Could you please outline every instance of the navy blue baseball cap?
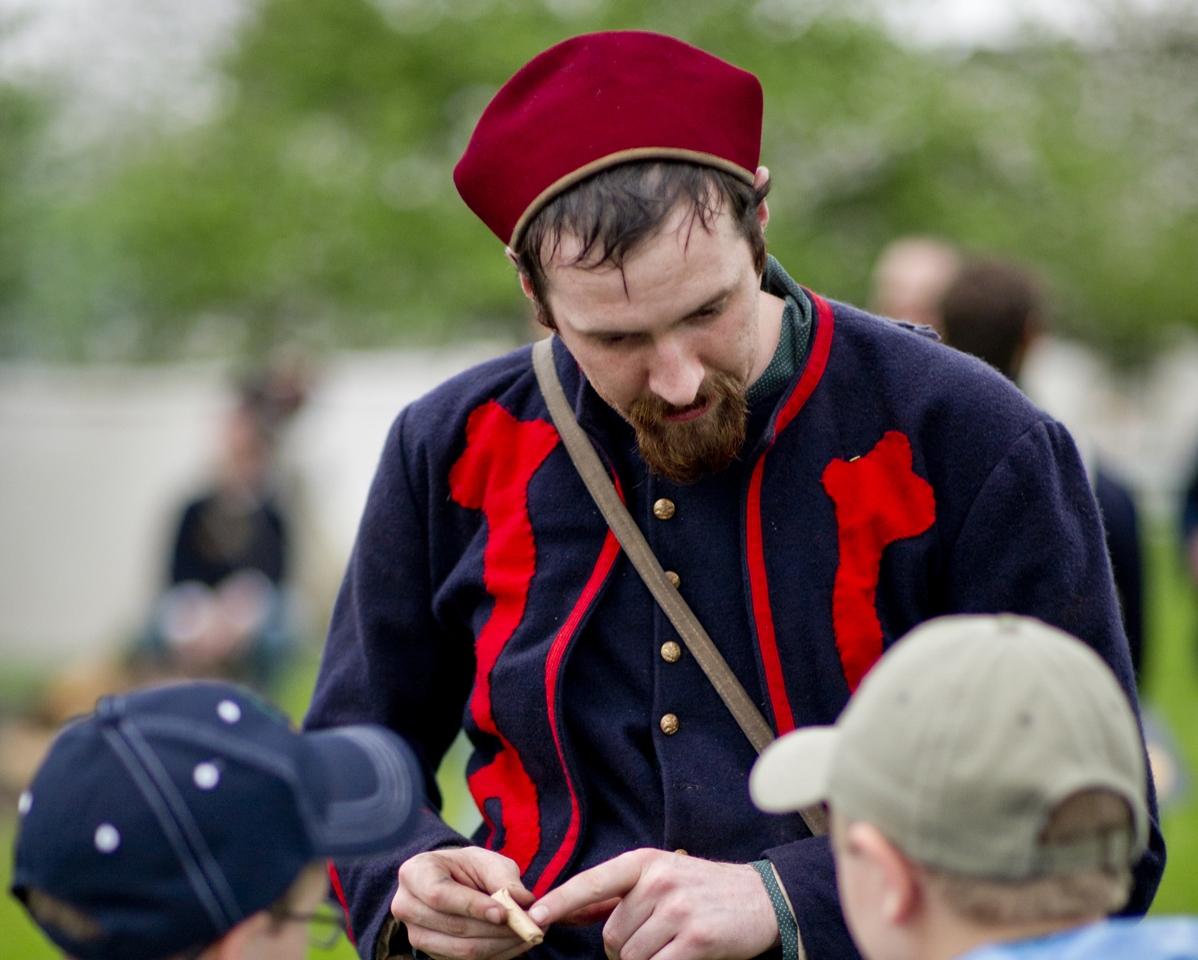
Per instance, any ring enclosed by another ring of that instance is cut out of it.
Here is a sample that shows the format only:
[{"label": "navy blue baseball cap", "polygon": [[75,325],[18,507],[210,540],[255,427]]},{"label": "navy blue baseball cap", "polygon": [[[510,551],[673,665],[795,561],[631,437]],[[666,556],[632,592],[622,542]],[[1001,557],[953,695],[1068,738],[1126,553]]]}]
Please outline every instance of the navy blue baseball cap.
[{"label": "navy blue baseball cap", "polygon": [[95,712],[63,728],[19,805],[20,818],[12,888],[56,944],[78,960],[153,960],[213,942],[238,923],[277,900],[312,860],[373,855],[399,845],[410,834],[422,800],[420,768],[406,744],[392,732],[375,726],[355,726],[304,733],[295,732],[283,715],[246,688],[226,683],[190,682],[101,699]]}]

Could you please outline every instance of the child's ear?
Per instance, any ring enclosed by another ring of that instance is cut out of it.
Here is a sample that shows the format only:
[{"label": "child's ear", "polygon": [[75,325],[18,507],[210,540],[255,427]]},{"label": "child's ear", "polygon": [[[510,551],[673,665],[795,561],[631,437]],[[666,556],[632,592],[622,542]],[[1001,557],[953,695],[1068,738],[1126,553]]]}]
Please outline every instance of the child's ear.
[{"label": "child's ear", "polygon": [[917,867],[900,851],[872,824],[858,822],[847,826],[847,840],[858,854],[869,860],[882,884],[881,907],[885,921],[892,926],[902,926],[913,916],[920,904],[922,893]]}]

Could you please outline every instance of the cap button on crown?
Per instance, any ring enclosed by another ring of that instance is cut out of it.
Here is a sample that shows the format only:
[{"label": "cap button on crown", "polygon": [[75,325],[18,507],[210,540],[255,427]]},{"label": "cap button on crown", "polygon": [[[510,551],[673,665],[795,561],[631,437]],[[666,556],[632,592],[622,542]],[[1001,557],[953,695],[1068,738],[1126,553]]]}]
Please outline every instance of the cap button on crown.
[{"label": "cap button on crown", "polygon": [[653,512],[656,518],[663,521],[671,519],[674,516],[676,509],[674,502],[666,498],[660,498],[653,504]]}]

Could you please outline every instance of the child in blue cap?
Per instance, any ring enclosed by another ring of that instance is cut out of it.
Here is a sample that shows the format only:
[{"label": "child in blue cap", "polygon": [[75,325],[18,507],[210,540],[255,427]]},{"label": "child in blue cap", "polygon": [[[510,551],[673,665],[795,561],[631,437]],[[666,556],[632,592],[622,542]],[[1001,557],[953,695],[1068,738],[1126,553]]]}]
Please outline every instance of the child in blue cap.
[{"label": "child in blue cap", "polygon": [[421,801],[419,768],[406,745],[394,733],[378,727],[358,726],[301,734],[292,730],[286,718],[250,691],[230,683],[196,682],[159,687],[101,700],[95,712],[70,724],[59,734],[29,789],[20,796],[13,890],[45,933],[72,958],[95,960],[302,960],[307,946],[306,926],[327,895],[324,860],[378,854],[404,841]]}]

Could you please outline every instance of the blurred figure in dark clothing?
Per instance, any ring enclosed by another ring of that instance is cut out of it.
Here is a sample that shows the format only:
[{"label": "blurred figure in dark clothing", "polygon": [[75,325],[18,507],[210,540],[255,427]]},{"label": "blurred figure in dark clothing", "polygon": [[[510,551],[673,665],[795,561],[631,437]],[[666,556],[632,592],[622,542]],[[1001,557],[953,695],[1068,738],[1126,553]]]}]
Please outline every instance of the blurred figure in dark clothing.
[{"label": "blurred figure in dark clothing", "polygon": [[[980,259],[965,263],[944,296],[941,309],[943,339],[951,346],[981,358],[1016,383],[1031,343],[1044,329],[1044,301],[1038,284],[1024,268],[997,259]],[[1099,464],[1086,464],[1103,519],[1114,578],[1120,598],[1125,629],[1137,678],[1141,676],[1143,649],[1143,576],[1137,512],[1132,494]],[[1198,503],[1194,520],[1198,526]]]},{"label": "blurred figure in dark clothing", "polygon": [[303,402],[303,386],[294,376],[256,376],[242,383],[239,402],[229,418],[223,435],[223,455],[215,487],[184,507],[174,543],[169,587],[159,600],[149,629],[134,651],[134,665],[152,673],[227,677],[266,687],[294,648],[286,591],[288,548],[287,523],[274,495],[274,464],[278,433]]},{"label": "blurred figure in dark clothing", "polygon": [[1198,587],[1198,463],[1197,461],[1184,495],[1182,518],[1182,541],[1186,556],[1188,572],[1194,585]]}]

